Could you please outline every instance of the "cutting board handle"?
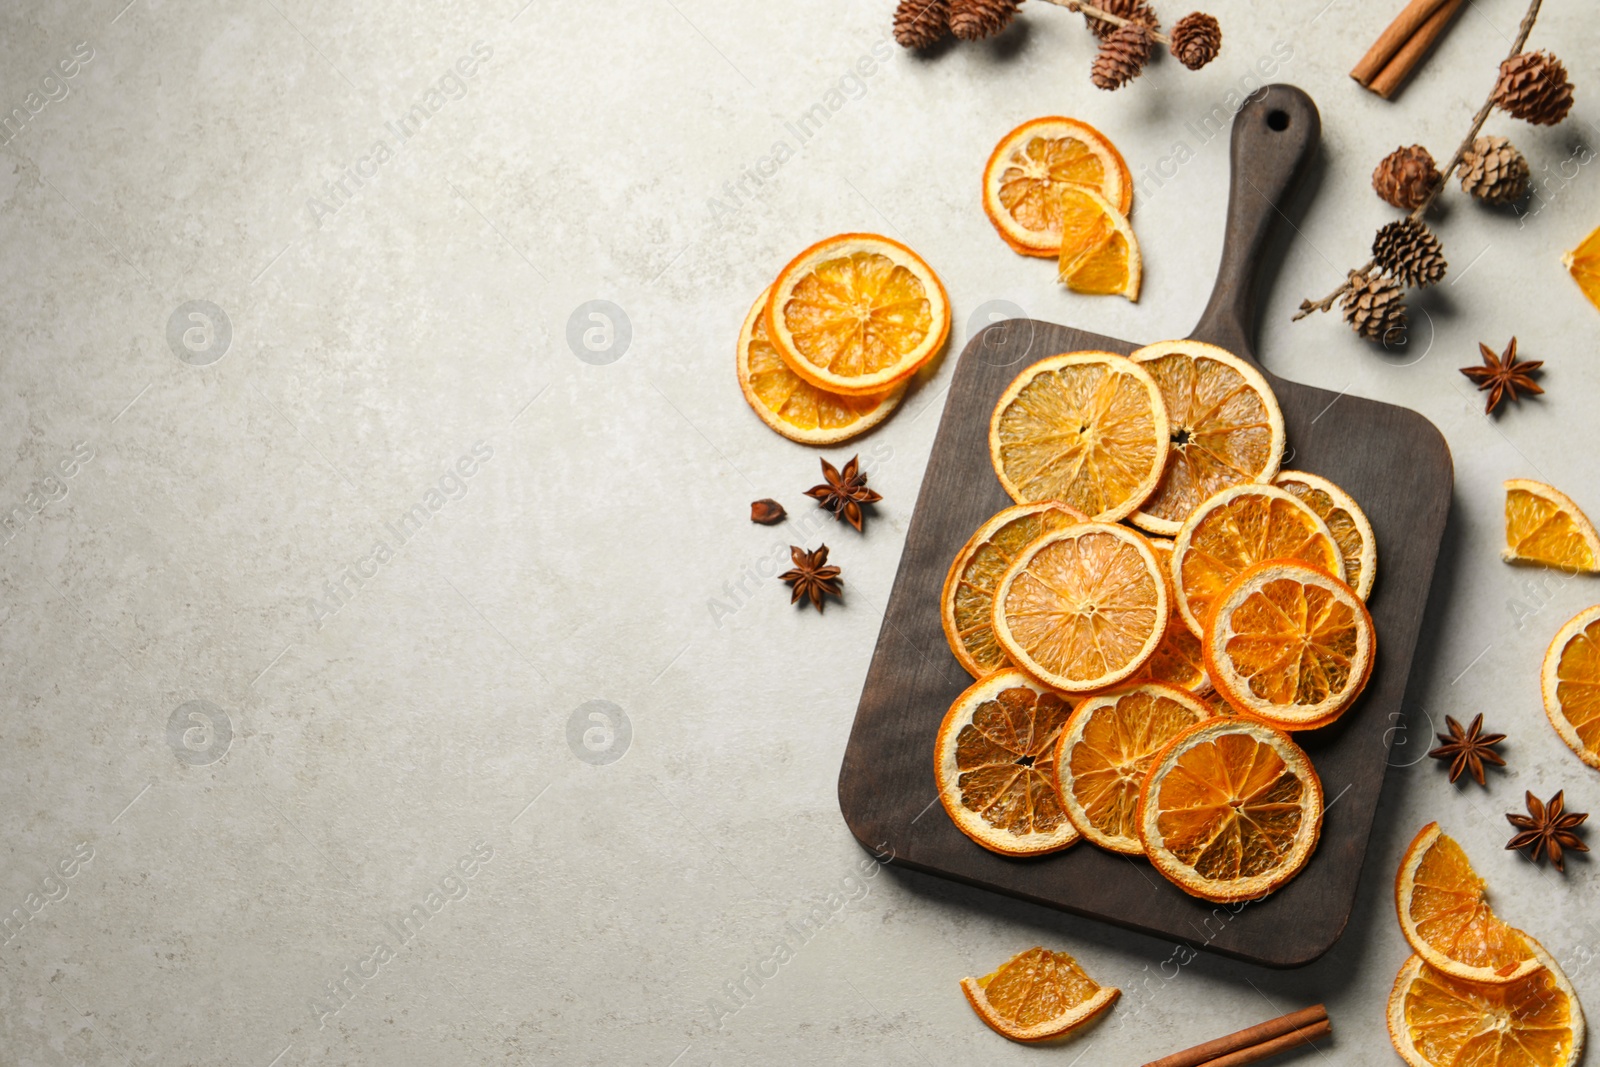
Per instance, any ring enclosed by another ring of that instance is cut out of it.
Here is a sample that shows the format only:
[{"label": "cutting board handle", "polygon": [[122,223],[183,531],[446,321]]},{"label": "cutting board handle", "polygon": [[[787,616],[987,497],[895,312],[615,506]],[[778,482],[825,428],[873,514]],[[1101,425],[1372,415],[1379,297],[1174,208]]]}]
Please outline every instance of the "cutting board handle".
[{"label": "cutting board handle", "polygon": [[1231,144],[1231,177],[1224,246],[1212,296],[1191,337],[1213,343],[1254,362],[1255,303],[1259,263],[1267,239],[1276,221],[1286,218],[1282,211],[1316,152],[1320,137],[1320,115],[1312,99],[1302,90],[1286,84],[1272,84],[1248,100],[1233,120]]}]

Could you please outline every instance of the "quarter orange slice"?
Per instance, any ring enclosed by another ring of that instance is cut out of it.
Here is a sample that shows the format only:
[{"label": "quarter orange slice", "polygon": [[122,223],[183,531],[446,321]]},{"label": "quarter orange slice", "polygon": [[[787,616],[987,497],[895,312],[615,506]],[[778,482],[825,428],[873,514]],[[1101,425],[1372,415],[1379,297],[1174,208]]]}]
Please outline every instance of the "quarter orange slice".
[{"label": "quarter orange slice", "polygon": [[1377,560],[1375,535],[1365,514],[1351,497],[1331,481],[1316,475],[1299,471],[1282,471],[1272,482],[1298,497],[1324,520],[1340,550],[1344,562],[1347,581],[1365,601],[1369,598],[1376,576]]},{"label": "quarter orange slice", "polygon": [[1591,523],[1572,499],[1549,485],[1526,479],[1512,479],[1505,482],[1506,547],[1502,555],[1507,561],[1548,565],[1571,572],[1600,573],[1600,537]]},{"label": "quarter orange slice", "polygon": [[1069,694],[1107,688],[1129,677],[1151,658],[1165,631],[1170,612],[1168,590],[1153,550],[1141,535],[1125,527],[1102,523],[1081,523],[1048,533],[1028,545],[1001,578],[993,603],[994,636],[1013,663],[1046,684]]},{"label": "quarter orange slice", "polygon": [[986,976],[964,978],[960,985],[974,1011],[992,1030],[1016,1042],[1033,1043],[1060,1038],[1074,1032],[1109,1008],[1121,994],[1117,988],[1101,987],[1088,976],[1071,956],[1037,947],[1016,955]]},{"label": "quarter orange slice", "polygon": [[1600,309],[1600,227],[1589,234],[1579,246],[1563,255],[1562,261],[1586,298],[1596,307]]},{"label": "quarter orange slice", "polygon": [[1058,258],[1058,278],[1072,291],[1095,295],[1120,295],[1137,303],[1142,281],[1142,257],[1139,245],[1127,218],[1100,194],[1086,189],[1065,189],[1059,194],[1069,221],[1062,235]]},{"label": "quarter orange slice", "polygon": [[936,738],[935,771],[939,797],[950,818],[963,833],[983,847],[1008,856],[1031,856],[1057,851],[1075,843],[1080,836],[1063,811],[1054,787],[1055,742],[1072,709],[1067,700],[1012,668],[981,679],[961,694],[947,712]]},{"label": "quarter orange slice", "polygon": [[787,438],[809,445],[828,445],[845,441],[879,424],[897,407],[905,391],[904,384],[877,395],[851,396],[823,391],[796,375],[780,357],[767,336],[764,313],[771,290],[769,286],[750,309],[740,333],[737,355],[737,370],[740,387],[749,405],[767,426]]},{"label": "quarter orange slice", "polygon": [[1326,523],[1305,503],[1286,490],[1272,486],[1245,484],[1222,490],[1203,503],[1184,521],[1174,542],[1173,571],[1178,609],[1193,632],[1203,637],[1203,619],[1217,597],[1248,566],[1271,559],[1297,559],[1344,579],[1343,556]]},{"label": "quarter orange slice", "polygon": [[1375,657],[1376,633],[1364,603],[1346,583],[1318,569],[1294,560],[1273,560],[1246,568],[1213,605],[1203,637],[1205,663],[1214,686],[1235,708],[1289,730],[1315,729],[1330,724],[1348,709],[1367,684]]},{"label": "quarter orange slice", "polygon": [[773,286],[765,316],[767,331],[777,352],[796,374],[821,390],[852,395],[881,393],[907,378],[936,355],[949,333],[950,308],[942,283],[922,258],[901,243],[880,235],[853,233],[828,238],[806,249],[783,269]]},{"label": "quarter orange slice", "polygon": [[1584,1018],[1578,998],[1565,974],[1537,943],[1529,941],[1542,968],[1519,980],[1502,984],[1473,983],[1454,978],[1428,965],[1420,956],[1412,955],[1399,971],[1388,1002],[1387,1021],[1391,1040],[1402,1059],[1412,1067],[1574,1067],[1581,1059],[1585,1036]]},{"label": "quarter orange slice", "polygon": [[1108,850],[1128,854],[1143,854],[1143,845],[1138,835],[1137,812],[1140,789],[1153,758],[1184,729],[1212,716],[1209,709],[1184,690],[1157,683],[1146,683],[1108,694],[1089,697],[1074,711],[1059,739],[1055,762],[1057,788],[1069,820],[1087,840]]},{"label": "quarter orange slice", "polygon": [[1072,206],[1061,201],[1063,190],[1089,190],[1103,197],[1123,216],[1130,211],[1133,189],[1131,174],[1119,151],[1096,128],[1067,117],[1045,117],[1024,123],[1004,136],[994,149],[983,171],[983,195],[985,212],[1008,245],[1021,254],[1055,258],[1059,253],[1064,229],[1072,224]]},{"label": "quarter orange slice", "polygon": [[[1173,610],[1161,642],[1143,668],[1130,677],[1129,682],[1155,681],[1173,685],[1195,694],[1202,695],[1210,691],[1211,683],[1206,671],[1200,639],[1190,630],[1179,612]],[[1172,595],[1171,573],[1172,541],[1150,537],[1149,542],[1156,555]]]},{"label": "quarter orange slice", "polygon": [[1156,757],[1143,785],[1138,816],[1139,835],[1155,868],[1189,894],[1219,903],[1249,900],[1274,891],[1296,875],[1308,861],[1318,841],[1323,816],[1323,787],[1308,757],[1288,736],[1266,724],[1246,719],[1209,719],[1185,730]]},{"label": "quarter orange slice", "polygon": [[1168,418],[1171,444],[1160,483],[1130,521],[1150,532],[1172,537],[1193,510],[1221,489],[1241,483],[1271,481],[1278,470],[1285,444],[1284,422],[1276,399],[1264,376],[1247,362],[1216,346],[1188,340],[1161,342],[1135,351],[1130,357],[1152,375],[1161,391]]},{"label": "quarter orange slice", "polygon": [[1454,978],[1477,983],[1507,983],[1522,979],[1542,967],[1525,935],[1497,918],[1486,903],[1486,887],[1458,843],[1442,832],[1436,822],[1423,827],[1409,847],[1397,872],[1395,889],[1396,905],[1402,931],[1413,951],[1435,969]]},{"label": "quarter orange slice", "polygon": [[1547,650],[1541,674],[1541,688],[1547,717],[1563,740],[1589,766],[1600,769],[1600,604],[1581,611],[1560,629]]},{"label": "quarter orange slice", "polygon": [[941,597],[941,622],[952,652],[965,669],[977,679],[1010,664],[993,634],[993,596],[1002,576],[1026,545],[1041,535],[1086,520],[1081,512],[1052,500],[1035,504],[1015,505],[996,514],[974,533],[955,557],[947,573]]},{"label": "quarter orange slice", "polygon": [[1056,499],[1100,521],[1115,521],[1134,511],[1154,488],[1165,463],[1168,446],[1168,423],[1159,390],[1150,375],[1127,358],[1106,352],[1085,351],[1052,356],[1025,369],[1002,394],[991,420],[989,440],[991,459],[1003,487],[1018,504]]}]

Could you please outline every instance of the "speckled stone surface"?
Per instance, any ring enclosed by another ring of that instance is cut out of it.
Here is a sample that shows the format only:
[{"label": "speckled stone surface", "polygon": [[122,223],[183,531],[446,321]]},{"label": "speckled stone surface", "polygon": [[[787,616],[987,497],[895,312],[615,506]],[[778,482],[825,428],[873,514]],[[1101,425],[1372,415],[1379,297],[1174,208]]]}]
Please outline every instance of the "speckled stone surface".
[{"label": "speckled stone surface", "polygon": [[[1593,862],[1575,857],[1564,877],[1500,850],[1525,788],[1600,808],[1600,783],[1543,721],[1536,667],[1560,622],[1600,597],[1600,585],[1499,563],[1501,479],[1553,481],[1598,514],[1599,319],[1558,259],[1599,221],[1597,24],[1584,4],[1550,2],[1532,41],[1566,57],[1579,89],[1573,118],[1552,130],[1492,118],[1529,156],[1540,193],[1518,216],[1447,196],[1437,224],[1453,273],[1415,306],[1412,344],[1389,354],[1362,345],[1332,316],[1290,325],[1298,301],[1330,290],[1390,215],[1366,184],[1383,153],[1418,140],[1446,158],[1490,85],[1521,5],[1472,3],[1414,84],[1393,104],[1359,91],[1345,73],[1399,4],[1217,2],[1224,54],[1199,74],[1166,59],[1117,95],[1089,86],[1092,40],[1073,14],[1036,2],[1001,39],[913,58],[888,41],[890,2],[775,5],[686,0],[336,4],[315,0],[39,0],[0,12],[0,308],[0,509],[0,1062],[23,1065],[621,1064],[1137,1063],[1291,1008],[1326,1000],[1337,1039],[1301,1063],[1389,1063],[1382,1004],[1406,950],[1393,920],[1389,881],[1406,841],[1431,818],[1465,842],[1505,916],[1542,939],[1592,1005],[1600,1005]],[[1264,302],[1264,359],[1288,377],[1415,406],[1445,431],[1457,462],[1457,499],[1355,921],[1325,960],[1277,974],[879,865],[848,836],[834,797],[838,766],[954,361],[948,354],[859,449],[884,500],[863,533],[810,523],[817,454],[773,435],[745,407],[732,373],[733,341],[748,304],[792,254],[830,232],[877,229],[918,248],[949,285],[955,352],[997,305],[1128,339],[1182,336],[1203,307],[1220,247],[1228,152],[1218,117],[1262,79],[1298,83],[1321,104],[1325,144],[1296,238]],[[1047,264],[1007,252],[979,210],[978,172],[998,136],[1026,117],[1077,114],[1116,138],[1140,182],[1134,218],[1148,267],[1140,303],[1068,295]],[[971,1017],[956,983],[1037,942],[1068,951],[1124,997],[1098,1028],[1053,1053],[1008,1045]],[[1512,336],[1547,367],[1547,395],[1488,421],[1459,367]],[[1511,738],[1487,788],[1449,783],[1425,752],[1432,726],[1479,712]],[[824,615],[793,608],[774,575],[795,540],[831,545],[847,594]],[[747,502],[773,495],[790,509],[789,526],[753,527]]]}]

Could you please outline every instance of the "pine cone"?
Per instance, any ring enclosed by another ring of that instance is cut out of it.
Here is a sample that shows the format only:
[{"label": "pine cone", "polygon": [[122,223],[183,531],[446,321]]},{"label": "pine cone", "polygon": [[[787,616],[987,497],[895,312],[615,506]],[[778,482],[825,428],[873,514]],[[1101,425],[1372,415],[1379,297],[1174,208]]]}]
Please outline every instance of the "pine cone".
[{"label": "pine cone", "polygon": [[1461,157],[1461,184],[1464,191],[1476,198],[1489,204],[1506,204],[1520,199],[1527,193],[1530,179],[1530,167],[1524,156],[1503,137],[1481,135]]},{"label": "pine cone", "polygon": [[1189,70],[1198,70],[1216,58],[1220,50],[1222,39],[1220,25],[1214,17],[1202,12],[1194,12],[1177,21],[1170,35],[1170,51]]},{"label": "pine cone", "polygon": [[979,40],[1000,33],[1010,24],[1023,0],[949,0],[949,25],[956,38],[969,41]]},{"label": "pine cone", "polygon": [[[1154,30],[1159,30],[1159,22],[1153,10],[1142,0],[1096,0],[1094,6],[1107,13]],[[1085,19],[1089,29],[1103,41],[1119,28],[1116,24],[1085,14]]]},{"label": "pine cone", "polygon": [[1382,200],[1402,210],[1411,211],[1421,206],[1443,179],[1431,155],[1422,145],[1398,148],[1381,161],[1372,176],[1373,187]]},{"label": "pine cone", "polygon": [[1518,118],[1536,125],[1555,125],[1565,118],[1573,105],[1573,85],[1568,81],[1565,67],[1553,54],[1542,52],[1523,53],[1510,57],[1501,64],[1500,75],[1493,94],[1495,105]]},{"label": "pine cone", "polygon": [[1407,314],[1400,285],[1392,278],[1382,275],[1371,277],[1353,271],[1349,279],[1350,287],[1342,299],[1341,306],[1345,319],[1358,335],[1366,339],[1382,342],[1393,340],[1398,341],[1407,327]]},{"label": "pine cone", "polygon": [[949,34],[949,0],[900,0],[894,15],[893,33],[896,40],[902,47],[910,49],[925,49],[933,47]]},{"label": "pine cone", "polygon": [[1115,90],[1137,77],[1142,71],[1150,56],[1151,40],[1143,29],[1132,27],[1120,27],[1104,40],[1092,65],[1091,80],[1100,90]]},{"label": "pine cone", "polygon": [[1377,232],[1372,248],[1373,257],[1380,267],[1404,285],[1418,287],[1432,285],[1444,277],[1447,267],[1439,241],[1422,222],[1406,218],[1386,224]]}]

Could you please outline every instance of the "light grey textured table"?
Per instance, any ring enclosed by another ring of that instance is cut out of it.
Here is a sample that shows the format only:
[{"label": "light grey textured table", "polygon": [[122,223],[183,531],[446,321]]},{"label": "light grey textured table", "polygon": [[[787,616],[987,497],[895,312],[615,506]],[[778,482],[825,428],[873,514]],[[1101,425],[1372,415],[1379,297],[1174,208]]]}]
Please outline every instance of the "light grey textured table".
[{"label": "light grey textured table", "polygon": [[[1535,675],[1546,641],[1600,586],[1507,568],[1497,560],[1501,478],[1545,477],[1598,513],[1596,313],[1557,261],[1600,217],[1594,21],[1585,4],[1552,1],[1533,41],[1566,57],[1580,88],[1574,118],[1552,131],[1491,120],[1526,150],[1547,190],[1526,221],[1449,198],[1439,230],[1455,270],[1421,306],[1411,354],[1377,354],[1328,317],[1290,326],[1297,301],[1332,287],[1390,213],[1366,187],[1378,157],[1416,139],[1446,157],[1487,88],[1522,5],[1474,2],[1416,83],[1392,105],[1360,92],[1344,74],[1397,4],[1218,2],[1227,40],[1221,60],[1196,75],[1167,60],[1118,95],[1088,85],[1091,39],[1067,12],[1037,3],[1004,39],[919,62],[887,42],[890,2],[760,5],[690,1],[335,4],[298,0],[53,0],[0,13],[0,109],[19,108],[0,152],[3,507],[11,509],[0,555],[0,1062],[22,1064],[766,1064],[1135,1063],[1283,1010],[1326,999],[1338,1041],[1303,1062],[1387,1063],[1381,1005],[1406,950],[1392,919],[1389,882],[1405,841],[1433,817],[1466,843],[1507,917],[1540,937],[1599,1008],[1592,862],[1574,860],[1565,878],[1500,851],[1524,788],[1600,808],[1600,784],[1543,723]],[[804,518],[816,454],[772,435],[747,410],[732,376],[733,340],[747,305],[791,254],[829,232],[880,229],[917,247],[949,284],[957,351],[996,300],[1106,334],[1151,340],[1186,333],[1204,302],[1219,247],[1227,149],[1203,120],[1257,82],[1256,67],[1315,96],[1325,120],[1320,186],[1266,306],[1262,352],[1286,376],[1415,406],[1443,429],[1457,457],[1457,497],[1416,680],[1354,923],[1328,958],[1299,972],[1271,973],[878,865],[848,837],[833,795],[838,764],[954,359],[949,357],[860,450],[886,500],[865,533],[812,525],[845,570],[847,599],[823,615],[792,609],[776,581],[795,527],[752,527],[746,502],[774,495]],[[1134,219],[1149,264],[1141,302],[1075,297],[1000,244],[978,206],[978,170],[1001,132],[1048,112],[1080,115],[1116,138],[1142,182]],[[1069,950],[1124,998],[1097,1031],[1053,1054],[1008,1045],[972,1018],[955,983],[1039,942]],[[1549,395],[1490,422],[1456,368],[1512,335],[1546,364]],[[1481,712],[1513,737],[1488,789],[1449,786],[1425,751],[1429,722]]]}]

